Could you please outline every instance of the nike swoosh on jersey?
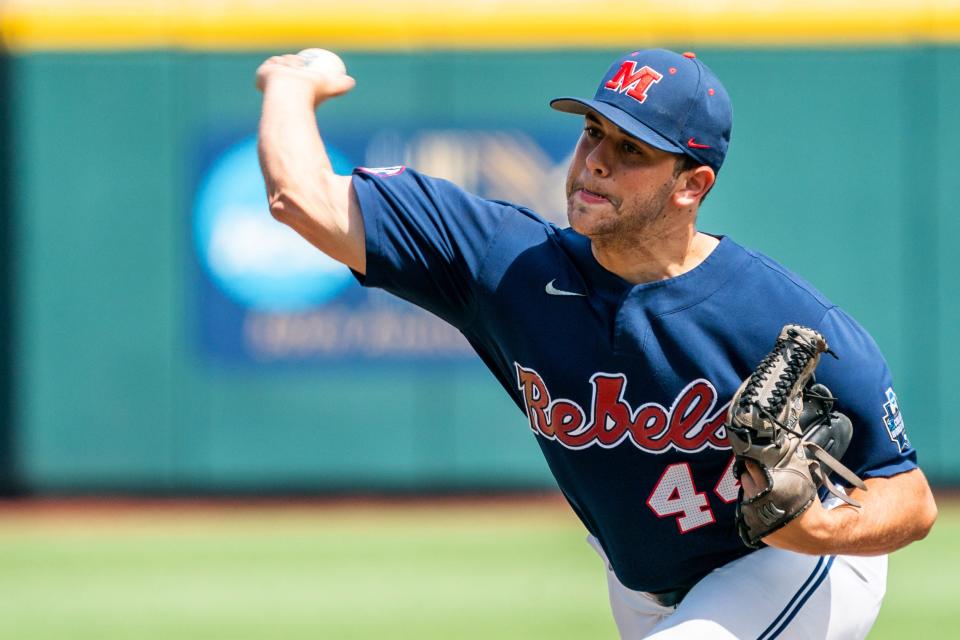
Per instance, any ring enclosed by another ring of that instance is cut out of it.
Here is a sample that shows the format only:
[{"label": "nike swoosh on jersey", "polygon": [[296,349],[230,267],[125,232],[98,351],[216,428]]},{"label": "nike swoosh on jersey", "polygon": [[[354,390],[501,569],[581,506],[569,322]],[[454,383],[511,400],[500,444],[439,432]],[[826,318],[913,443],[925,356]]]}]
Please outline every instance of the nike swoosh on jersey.
[{"label": "nike swoosh on jersey", "polygon": [[556,278],[546,284],[545,288],[545,292],[550,295],[561,296],[576,296],[585,297],[585,294],[581,293],[573,292],[557,289],[554,285]]}]

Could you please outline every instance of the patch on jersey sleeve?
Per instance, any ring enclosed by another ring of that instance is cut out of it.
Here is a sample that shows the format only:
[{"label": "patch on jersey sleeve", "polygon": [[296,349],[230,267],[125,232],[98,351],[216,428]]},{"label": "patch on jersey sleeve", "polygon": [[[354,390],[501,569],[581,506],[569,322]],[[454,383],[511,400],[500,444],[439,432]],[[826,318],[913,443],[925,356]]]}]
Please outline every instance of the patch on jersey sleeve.
[{"label": "patch on jersey sleeve", "polygon": [[900,411],[896,395],[892,387],[886,389],[885,394],[887,401],[883,404],[884,412],[883,420],[892,442],[896,444],[901,453],[911,445],[906,436],[903,418]]},{"label": "patch on jersey sleeve", "polygon": [[392,177],[401,174],[405,170],[406,166],[392,166],[388,167],[378,167],[374,168],[362,167],[357,167],[357,169],[365,173],[381,177]]}]

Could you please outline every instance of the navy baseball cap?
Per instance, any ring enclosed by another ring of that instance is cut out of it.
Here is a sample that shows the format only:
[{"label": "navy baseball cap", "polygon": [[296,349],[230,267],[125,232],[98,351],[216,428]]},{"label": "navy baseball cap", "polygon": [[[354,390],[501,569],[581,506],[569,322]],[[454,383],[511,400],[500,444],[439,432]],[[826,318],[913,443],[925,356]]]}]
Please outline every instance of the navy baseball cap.
[{"label": "navy baseball cap", "polygon": [[550,106],[559,111],[583,115],[592,110],[604,117],[632,136],[656,148],[673,153],[687,155],[719,172],[727,151],[732,127],[732,107],[729,95],[714,73],[691,52],[680,54],[662,48],[628,53],[614,62],[603,77],[592,100],[572,97],[551,99]]}]

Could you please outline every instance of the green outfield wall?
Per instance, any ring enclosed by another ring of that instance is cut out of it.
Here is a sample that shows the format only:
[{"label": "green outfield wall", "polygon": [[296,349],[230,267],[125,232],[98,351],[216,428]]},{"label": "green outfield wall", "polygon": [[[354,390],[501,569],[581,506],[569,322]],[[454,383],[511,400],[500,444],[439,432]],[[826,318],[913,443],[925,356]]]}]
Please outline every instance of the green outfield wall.
[{"label": "green outfield wall", "polygon": [[0,222],[0,310],[0,399],[0,495],[14,494],[18,491],[17,482],[17,459],[14,429],[15,413],[13,406],[14,396],[12,384],[12,363],[13,331],[12,312],[15,306],[12,288],[13,283],[12,210],[12,189],[10,165],[13,159],[11,102],[6,96],[10,96],[10,68],[9,57],[5,49],[0,45],[0,95],[5,97],[0,102],[0,210],[7,212]]},{"label": "green outfield wall", "polygon": [[[12,344],[9,368],[11,463],[21,487],[32,492],[261,492],[539,488],[553,485],[525,419],[485,370],[438,328],[420,335],[408,310],[348,287],[325,308],[258,312],[213,277],[202,250],[201,196],[215,181],[211,176],[254,134],[260,105],[252,74],[265,54],[146,50],[102,53],[17,51],[9,68],[10,194],[0,278],[10,264],[13,293],[4,299]],[[811,281],[871,331],[888,357],[911,439],[930,478],[941,483],[960,482],[951,397],[960,386],[960,274],[953,245],[960,234],[953,156],[960,147],[960,47],[932,45],[911,47],[787,49],[698,49],[698,53],[724,80],[734,101],[735,121],[730,155],[700,217],[702,229],[731,236],[778,259]],[[556,218],[562,214],[552,190],[581,124],[546,107],[556,94],[592,94],[596,77],[619,50],[438,52],[345,51],[344,57],[358,84],[353,93],[320,108],[321,130],[347,163],[403,164],[412,159],[457,172],[485,195],[507,194]],[[474,148],[493,173],[448,158]],[[350,319],[362,316],[383,324],[377,335],[360,334]],[[541,186],[515,185],[512,174]],[[260,189],[247,179],[236,191]]]}]

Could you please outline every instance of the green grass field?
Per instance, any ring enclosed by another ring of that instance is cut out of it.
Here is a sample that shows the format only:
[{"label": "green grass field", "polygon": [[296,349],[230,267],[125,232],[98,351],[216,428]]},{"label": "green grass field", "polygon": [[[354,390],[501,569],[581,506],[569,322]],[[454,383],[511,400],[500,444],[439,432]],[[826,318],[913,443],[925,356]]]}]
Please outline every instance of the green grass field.
[{"label": "green grass field", "polygon": [[[504,638],[556,640],[617,637],[608,613],[603,568],[565,506],[554,500],[519,501],[311,506],[160,506],[44,505],[0,509],[0,637],[20,640],[117,639],[457,639]],[[960,504],[942,504],[940,520],[930,538],[893,556],[886,604],[871,638],[944,638],[960,631],[960,609],[953,606],[960,589],[955,573],[960,567]]]}]

